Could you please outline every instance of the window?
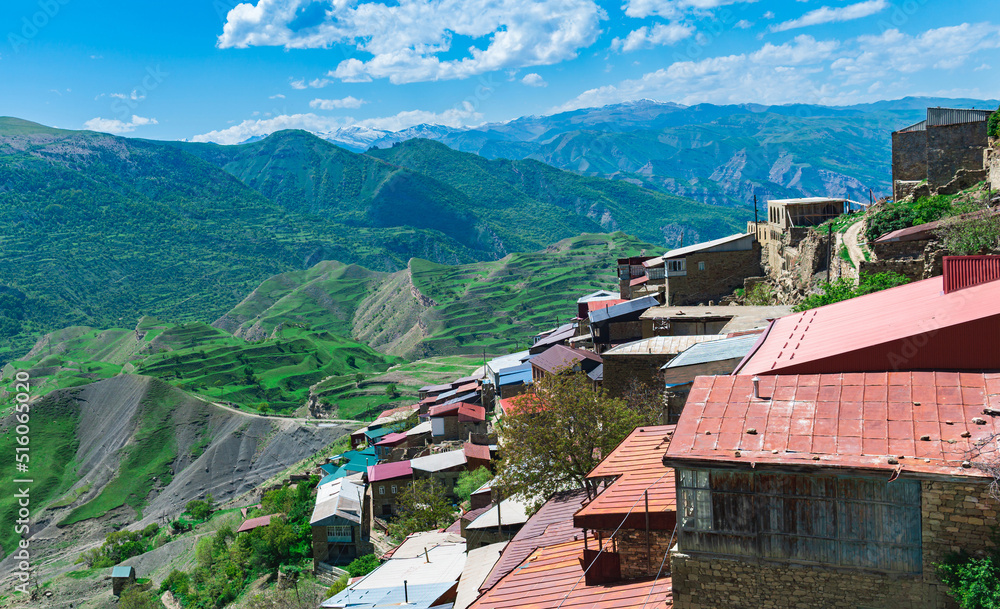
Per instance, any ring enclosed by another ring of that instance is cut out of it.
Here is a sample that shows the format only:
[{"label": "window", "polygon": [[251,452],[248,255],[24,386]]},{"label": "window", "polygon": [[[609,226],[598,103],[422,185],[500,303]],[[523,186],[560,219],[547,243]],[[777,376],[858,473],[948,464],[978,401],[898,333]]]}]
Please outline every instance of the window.
[{"label": "window", "polygon": [[353,539],[352,534],[352,528],[349,526],[327,526],[327,535],[328,541],[350,541]]},{"label": "window", "polygon": [[384,485],[380,485],[379,488],[379,495],[384,495],[385,493],[385,487]]},{"label": "window", "polygon": [[704,271],[706,266],[704,261],[699,261],[698,264],[698,270],[700,271]]},{"label": "window", "polygon": [[887,482],[883,479],[706,470],[680,470],[679,504],[681,549],[685,552],[757,557],[773,561],[828,565],[904,573],[918,573],[922,571],[920,493],[920,482],[909,480]]},{"label": "window", "polygon": [[392,485],[391,490],[392,493],[395,494],[397,493],[397,487],[396,485]]},{"label": "window", "polygon": [[667,273],[672,274],[684,273],[686,269],[685,259],[678,260],[667,260]]}]

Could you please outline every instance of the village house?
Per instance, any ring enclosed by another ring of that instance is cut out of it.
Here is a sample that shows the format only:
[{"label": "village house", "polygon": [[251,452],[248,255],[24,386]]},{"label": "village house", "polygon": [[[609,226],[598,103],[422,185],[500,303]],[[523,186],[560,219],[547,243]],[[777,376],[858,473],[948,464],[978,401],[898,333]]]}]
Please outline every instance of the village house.
[{"label": "village house", "polygon": [[379,460],[388,460],[394,449],[405,444],[408,436],[402,432],[393,432],[381,438],[374,446],[376,454]]},{"label": "village house", "polygon": [[993,409],[1000,401],[1000,374],[929,371],[792,375],[698,377],[662,462],[675,470],[679,520],[677,546],[670,558],[675,607],[679,609],[726,609],[752,605],[779,609],[799,607],[805,597],[812,606],[839,608],[875,607],[897,609],[955,606],[934,565],[959,548],[971,554],[993,546],[987,532],[997,525],[997,502],[988,491],[992,478],[979,468],[985,457],[976,457],[976,443],[1000,434],[1000,422]]},{"label": "village house", "polygon": [[125,588],[136,584],[136,572],[133,566],[121,565],[112,567],[111,579],[112,577],[112,594],[117,597],[121,595]]},{"label": "village house", "polygon": [[589,324],[595,350],[600,353],[614,345],[625,343],[643,338],[641,316],[645,311],[660,304],[655,296],[645,296],[633,300],[591,311],[589,315]]},{"label": "village house", "polygon": [[843,198],[809,197],[805,198],[771,200],[767,202],[767,211],[766,230],[756,232],[765,236],[762,245],[765,259],[769,266],[771,276],[776,277],[778,273],[790,267],[790,262],[787,258],[786,249],[795,247],[808,235],[811,228],[850,211],[860,205]]},{"label": "village house", "polygon": [[375,465],[368,468],[365,479],[371,496],[372,511],[374,515],[383,517],[395,515],[397,497],[412,483],[414,472],[409,461],[400,461]]},{"label": "village house", "polygon": [[330,458],[327,463],[320,466],[321,476],[320,485],[325,484],[333,480],[353,474],[366,472],[368,467],[376,464],[379,460],[374,447],[369,447],[361,451],[348,451]]},{"label": "village house", "polygon": [[676,356],[661,368],[662,378],[665,389],[665,397],[667,413],[667,423],[676,423],[695,378],[699,376],[714,375],[730,375],[743,359],[749,353],[760,338],[760,334],[746,334],[715,341],[696,343]]},{"label": "village house", "polygon": [[235,532],[237,534],[246,533],[255,530],[255,529],[269,526],[273,518],[281,516],[281,514],[270,514],[248,519],[247,519],[239,526]]},{"label": "village house", "polygon": [[623,344],[602,353],[603,377],[603,386],[610,397],[622,397],[632,390],[643,386],[662,391],[661,367],[683,351],[698,343],[722,340],[726,336],[717,334],[689,336],[659,336]]},{"label": "village house", "polygon": [[602,361],[600,356],[592,352],[568,347],[561,345],[555,345],[544,352],[534,357],[531,362],[533,382],[537,382],[547,374],[557,374],[565,372],[589,372],[598,366]]},{"label": "village house", "polygon": [[321,607],[360,609],[373,609],[377,607],[404,606],[408,609],[425,609],[449,606],[456,600],[458,582],[464,570],[467,558],[465,542],[459,535],[446,532],[430,531],[411,535],[394,551],[389,559],[363,578],[353,582],[344,590],[321,603]]},{"label": "village house", "polygon": [[373,549],[369,531],[370,516],[366,507],[364,486],[360,474],[346,478],[342,478],[318,487],[315,505],[310,520],[312,531],[312,543],[314,570],[320,570],[322,564],[331,565],[346,564],[358,557],[371,553]]},{"label": "village house", "polygon": [[[607,303],[617,304],[625,300],[620,298],[620,294],[606,290],[598,290],[577,299],[577,319],[586,319],[590,311],[609,306]],[[605,303],[602,307],[596,303]]]},{"label": "village house", "polygon": [[906,370],[978,370],[1000,369],[1000,349],[982,338],[1000,334],[1000,256],[975,256],[971,257],[946,257],[942,275],[779,318],[771,323],[759,342],[734,372],[745,375],[804,374]]},{"label": "village house", "polygon": [[961,171],[965,176],[956,187],[955,192],[985,179],[984,152],[988,147],[987,122],[992,111],[986,110],[943,108],[927,108],[926,119],[892,133],[892,175],[894,200],[901,200],[922,183],[926,183],[928,190],[927,194],[952,182]]},{"label": "village house", "polygon": [[646,276],[646,270],[643,263],[653,258],[652,256],[636,256],[638,257],[620,258],[617,260],[617,264],[619,283],[619,297],[624,300],[630,300],[634,298],[632,289],[643,290]]},{"label": "village house", "polygon": [[499,502],[478,510],[475,516],[462,524],[462,535],[466,540],[467,546],[470,550],[497,543],[511,540],[521,529],[528,520],[528,506],[522,501],[512,497],[503,499]]},{"label": "village house", "polygon": [[530,355],[536,355],[543,352],[552,346],[557,344],[566,345],[576,334],[576,323],[566,323],[556,328],[538,335],[534,337],[533,342],[528,351]]},{"label": "village house", "polygon": [[719,239],[672,250],[660,256],[642,262],[647,280],[643,282],[649,294],[656,294],[660,302],[669,305],[694,305],[719,301],[737,288],[743,287],[745,278],[761,276],[761,247],[754,233],[732,235]]},{"label": "village house", "polygon": [[764,330],[772,320],[792,313],[792,307],[787,305],[755,306],[727,305],[729,306],[655,306],[648,309],[640,316],[643,339],[655,336],[675,336],[721,334],[729,335]]},{"label": "village house", "polygon": [[436,453],[413,459],[409,462],[412,469],[414,479],[433,479],[440,483],[446,494],[454,500],[454,488],[460,474],[471,469],[464,449]]}]

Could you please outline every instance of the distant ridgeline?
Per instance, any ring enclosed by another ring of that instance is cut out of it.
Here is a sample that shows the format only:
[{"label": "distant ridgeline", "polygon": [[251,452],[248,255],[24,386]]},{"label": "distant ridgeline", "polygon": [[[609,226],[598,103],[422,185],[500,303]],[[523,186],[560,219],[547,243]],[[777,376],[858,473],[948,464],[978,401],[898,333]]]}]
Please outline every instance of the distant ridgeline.
[{"label": "distant ridgeline", "polygon": [[337,260],[391,273],[407,269],[413,257],[439,264],[463,264],[501,259],[510,252],[539,250],[559,240],[586,232],[624,231],[660,247],[721,236],[741,229],[750,212],[706,205],[621,182],[581,176],[534,161],[487,160],[422,139],[370,155],[354,154],[307,133],[286,131],[251,144],[233,146],[136,140],[95,133],[59,130],[16,119],[0,119],[0,275],[0,364],[25,354],[40,334],[64,327],[129,328],[145,314],[176,322],[209,322],[223,315],[268,276],[308,268],[323,260]]}]

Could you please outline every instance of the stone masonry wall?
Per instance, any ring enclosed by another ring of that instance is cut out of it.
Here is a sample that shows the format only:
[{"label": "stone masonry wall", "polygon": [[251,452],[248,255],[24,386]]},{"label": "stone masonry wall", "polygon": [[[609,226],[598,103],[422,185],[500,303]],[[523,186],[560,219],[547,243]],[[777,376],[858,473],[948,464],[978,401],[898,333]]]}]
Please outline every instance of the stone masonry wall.
[{"label": "stone masonry wall", "polygon": [[927,131],[913,131],[911,132],[896,132],[892,134],[892,177],[893,181],[904,180],[912,180],[919,181],[927,178]]},{"label": "stone masonry wall", "polygon": [[660,368],[672,359],[677,354],[612,355],[604,354],[604,372],[602,385],[610,397],[623,397],[632,380],[662,390],[662,385]]},{"label": "stone masonry wall", "polygon": [[926,482],[922,483],[922,510],[923,573],[915,575],[890,575],[863,571],[759,562],[754,559],[739,559],[683,554],[683,539],[679,540],[680,550],[671,557],[675,609],[803,609],[817,607],[836,609],[954,609],[957,605],[936,575],[934,565],[948,554],[960,550],[979,555],[992,545],[990,538],[991,528],[997,524],[997,502],[989,496],[986,484],[977,481],[963,482]]},{"label": "stone masonry wall", "polygon": [[991,147],[984,150],[984,166],[987,171],[987,179],[991,189],[995,191],[1000,190],[1000,149]]},{"label": "stone masonry wall", "polygon": [[[617,545],[617,550],[620,557],[622,579],[630,580],[656,576],[662,569],[662,573],[670,573],[671,569],[669,553],[669,547],[672,531],[652,530],[649,534],[649,552],[647,553],[647,539],[645,530],[622,529],[618,532]],[[606,532],[609,537],[611,532]]]},{"label": "stone masonry wall", "polygon": [[950,181],[960,169],[983,170],[983,149],[987,147],[988,141],[986,120],[976,122],[927,128],[927,179],[933,189]]},{"label": "stone masonry wall", "polygon": [[[667,298],[670,305],[695,305],[712,301],[717,303],[724,297],[743,285],[745,278],[761,275],[761,250],[759,242],[754,242],[750,250],[740,251],[696,253],[686,257],[686,275],[667,278]],[[703,261],[705,265],[705,271],[699,270],[699,265]]]}]

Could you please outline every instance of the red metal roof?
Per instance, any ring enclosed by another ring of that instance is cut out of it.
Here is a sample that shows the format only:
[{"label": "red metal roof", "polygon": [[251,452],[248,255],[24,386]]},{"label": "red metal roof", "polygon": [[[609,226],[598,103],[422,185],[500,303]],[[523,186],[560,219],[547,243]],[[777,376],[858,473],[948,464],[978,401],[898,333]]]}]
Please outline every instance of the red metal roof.
[{"label": "red metal roof", "polygon": [[517,566],[537,548],[566,542],[578,538],[582,539],[583,531],[573,524],[573,514],[581,507],[587,496],[585,490],[579,489],[555,494],[527,521],[506,546],[499,560],[485,581],[480,587],[480,591],[485,591],[493,586]]},{"label": "red metal roof", "polygon": [[485,445],[478,445],[467,442],[462,445],[467,459],[473,459],[489,461],[491,460],[490,447]]},{"label": "red metal roof", "polygon": [[1000,256],[982,255],[984,256],[944,256],[943,261],[944,290],[946,294],[957,290],[993,281],[1000,279]]},{"label": "red metal roof", "polygon": [[614,305],[623,303],[628,301],[625,299],[611,299],[607,300],[591,301],[586,303],[587,312],[591,311],[600,310]]},{"label": "red metal roof", "polygon": [[1000,351],[992,341],[981,340],[985,336],[997,336],[1000,331],[1000,280],[969,287],[947,294],[943,293],[943,278],[939,276],[775,319],[753,350],[737,368],[735,374],[801,374],[903,370],[979,370],[1000,369]]},{"label": "red metal roof", "polygon": [[395,433],[391,433],[383,437],[380,441],[375,444],[377,446],[393,446],[407,439],[406,433],[396,432]]},{"label": "red metal roof", "polygon": [[588,360],[598,363],[602,363],[602,358],[595,353],[580,349],[572,348],[562,345],[555,345],[532,358],[530,362],[532,366],[550,373],[557,373],[571,368],[576,364]]},{"label": "red metal roof", "polygon": [[238,533],[250,531],[259,527],[268,526],[274,517],[280,516],[280,514],[271,514],[250,519],[244,521],[236,531]]},{"label": "red metal roof", "polygon": [[646,501],[644,496],[647,491],[651,526],[658,530],[672,530],[676,521],[675,479],[672,470],[664,466],[662,460],[676,426],[670,425],[637,428],[586,477],[590,478],[619,477],[591,502],[574,515],[574,523],[582,528],[612,530],[624,522],[624,528],[643,528],[645,524]]},{"label": "red metal roof", "polygon": [[527,393],[500,399],[500,407],[504,415],[508,415],[516,413],[520,410],[525,408],[534,409],[539,407],[536,397],[533,393]]},{"label": "red metal roof", "polygon": [[644,275],[630,280],[629,285],[634,286],[642,284],[648,282],[650,276]]},{"label": "red metal roof", "polygon": [[[569,609],[622,609],[647,607],[661,609],[672,605],[671,597],[672,587],[670,576],[657,579],[633,580],[610,584],[588,585],[583,581],[584,568],[581,563],[585,542],[581,539],[535,549],[516,569],[511,571],[475,602],[470,609],[555,609],[560,606]],[[596,540],[590,540],[592,549],[596,544]]]},{"label": "red metal roof", "polygon": [[413,471],[409,460],[405,461],[378,464],[367,468],[367,476],[370,483],[375,482],[413,476]]},{"label": "red metal roof", "polygon": [[455,416],[458,412],[462,401],[449,404],[445,404],[429,407],[428,414],[432,417]]},{"label": "red metal roof", "polygon": [[493,505],[491,504],[480,508],[474,509],[467,512],[461,516],[460,521],[464,520],[471,523],[478,517],[484,513],[492,509]]},{"label": "red metal roof", "polygon": [[479,387],[479,381],[473,381],[459,386],[454,389],[456,395],[462,394],[473,391],[477,390]]},{"label": "red metal roof", "polygon": [[482,406],[462,402],[459,403],[458,416],[458,420],[461,422],[481,422],[485,421],[485,408]]},{"label": "red metal roof", "polygon": [[676,466],[693,461],[740,463],[750,467],[768,464],[900,471],[906,473],[958,476],[985,476],[979,469],[961,467],[975,441],[1000,431],[1000,418],[984,414],[984,408],[1000,408],[1000,373],[912,372],[772,376],[760,377],[760,399],[753,398],[752,379],[747,376],[700,377],[696,378],[664,460]]}]

